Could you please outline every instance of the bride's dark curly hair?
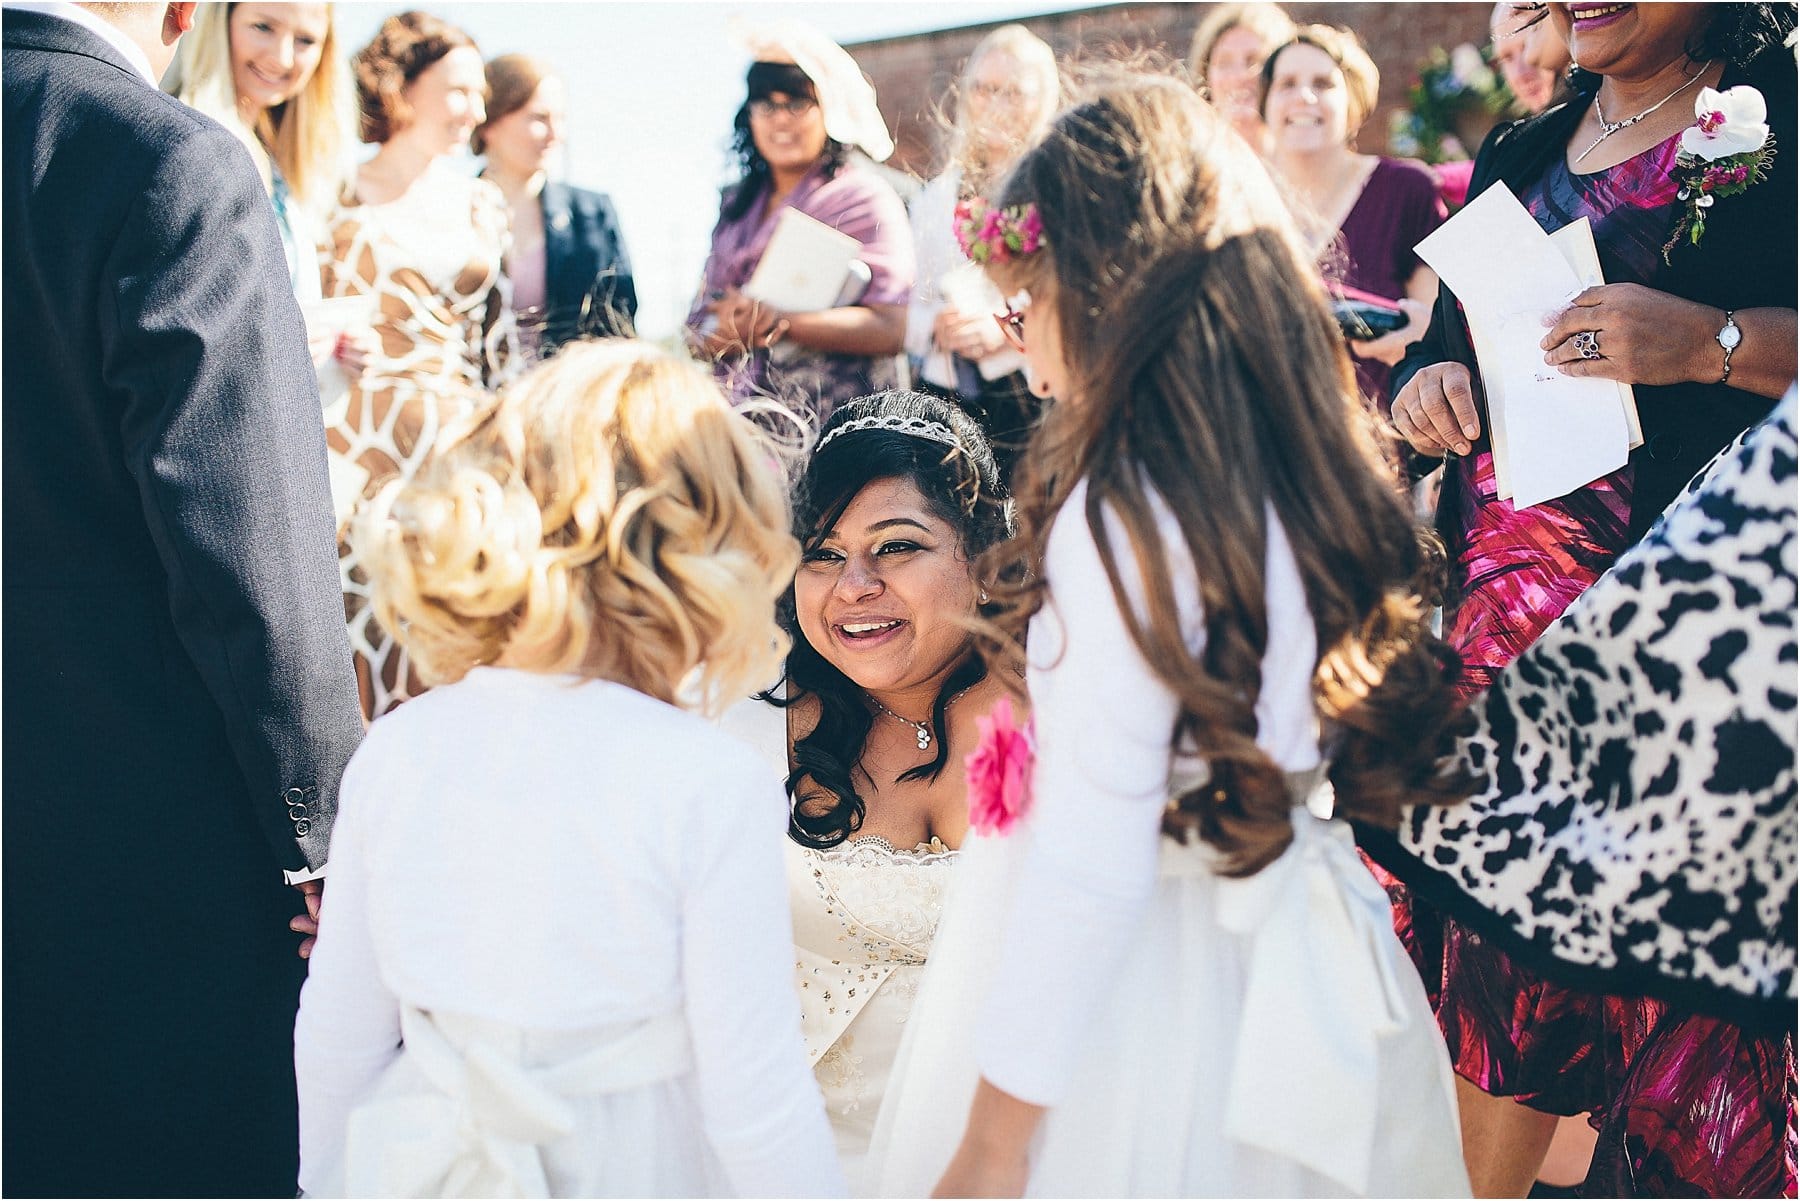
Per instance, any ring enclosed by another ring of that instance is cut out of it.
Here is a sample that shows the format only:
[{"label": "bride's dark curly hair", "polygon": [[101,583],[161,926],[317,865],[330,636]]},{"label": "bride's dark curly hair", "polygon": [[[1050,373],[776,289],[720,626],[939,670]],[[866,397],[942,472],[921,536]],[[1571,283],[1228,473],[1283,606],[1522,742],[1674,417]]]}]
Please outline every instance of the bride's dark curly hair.
[{"label": "bride's dark curly hair", "polygon": [[[933,397],[900,390],[888,390],[841,405],[823,426],[818,443],[794,489],[794,531],[805,557],[813,552],[864,488],[877,481],[903,479],[917,487],[933,514],[958,531],[962,553],[971,563],[1009,534],[1009,510],[990,443],[975,421],[953,405]],[[818,721],[795,745],[787,787],[791,803],[790,836],[800,845],[821,849],[838,845],[860,828],[866,808],[852,777],[875,717],[866,692],[809,643],[797,619],[791,586],[780,606],[780,621],[793,639],[784,677],[786,702],[779,686],[761,698],[785,707],[810,697],[817,700]],[[934,735],[935,757],[900,774],[899,780],[936,779],[948,762],[945,713],[950,698],[986,677],[988,669],[971,633],[971,653],[948,675],[932,706],[930,725]],[[949,430],[955,445],[894,429],[909,423],[927,423]],[[881,426],[834,432],[873,418]]]},{"label": "bride's dark curly hair", "polygon": [[[1227,854],[1229,872],[1249,875],[1276,858],[1291,841],[1291,798],[1283,771],[1257,743],[1256,709],[1270,633],[1264,574],[1272,515],[1290,541],[1318,641],[1313,696],[1326,733],[1339,815],[1392,828],[1403,805],[1450,802],[1466,795],[1474,782],[1442,765],[1461,717],[1451,690],[1460,661],[1430,630],[1419,582],[1429,567],[1423,535],[1383,465],[1377,426],[1362,404],[1320,282],[1263,167],[1190,87],[1163,77],[1123,74],[1099,80],[1016,165],[995,199],[1000,206],[1036,205],[1047,248],[990,268],[1005,295],[1024,288],[1059,334],[1068,388],[1031,437],[1014,484],[1020,533],[985,559],[981,573],[999,609],[996,638],[984,639],[984,652],[1012,660],[1029,619],[1048,598],[1042,569],[1048,532],[1078,481],[1087,479],[1086,520],[1137,649],[1181,704],[1170,738],[1172,752],[1198,754],[1212,766],[1211,782],[1173,800],[1164,831],[1184,841],[1191,830]],[[1198,581],[1206,637],[1198,652],[1185,640],[1170,552],[1153,504],[1166,502]]]}]

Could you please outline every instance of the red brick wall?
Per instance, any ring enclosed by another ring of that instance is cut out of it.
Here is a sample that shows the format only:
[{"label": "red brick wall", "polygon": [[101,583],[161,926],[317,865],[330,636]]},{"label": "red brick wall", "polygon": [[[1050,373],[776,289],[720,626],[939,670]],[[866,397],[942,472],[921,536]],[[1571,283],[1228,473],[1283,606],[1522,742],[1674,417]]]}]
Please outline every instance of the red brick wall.
[{"label": "red brick wall", "polygon": [[[852,44],[846,46],[876,86],[881,108],[895,132],[897,147],[891,166],[926,177],[938,167],[942,125],[938,115],[969,51],[995,25],[991,23]],[[1491,3],[1290,3],[1283,6],[1298,23],[1319,22],[1349,27],[1359,35],[1381,71],[1380,104],[1359,135],[1362,150],[1384,151],[1389,114],[1404,102],[1406,90],[1416,81],[1417,65],[1433,47],[1485,41]],[[1029,17],[1019,21],[1051,45],[1061,61],[1073,54],[1085,60],[1148,48],[1184,61],[1195,28],[1212,4],[1160,2],[1125,4]]]}]

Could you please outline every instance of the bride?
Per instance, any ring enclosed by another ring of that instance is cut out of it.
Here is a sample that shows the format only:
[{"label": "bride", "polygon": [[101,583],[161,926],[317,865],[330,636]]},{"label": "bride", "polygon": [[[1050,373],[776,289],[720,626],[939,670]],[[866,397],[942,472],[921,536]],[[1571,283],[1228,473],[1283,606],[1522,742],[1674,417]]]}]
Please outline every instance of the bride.
[{"label": "bride", "polygon": [[[793,642],[778,711],[762,704],[760,744],[783,747],[783,772],[793,806],[788,863],[804,1033],[851,1189],[860,1192],[858,1177],[968,819],[962,762],[977,740],[977,721],[1006,692],[975,650],[969,626],[988,597],[975,576],[974,560],[1007,532],[993,451],[977,425],[953,405],[918,394],[888,391],[843,405],[825,425],[796,490],[794,521],[804,550],[788,613]],[[729,720],[744,734],[757,714],[740,711]],[[786,718],[779,735],[770,719]]]}]

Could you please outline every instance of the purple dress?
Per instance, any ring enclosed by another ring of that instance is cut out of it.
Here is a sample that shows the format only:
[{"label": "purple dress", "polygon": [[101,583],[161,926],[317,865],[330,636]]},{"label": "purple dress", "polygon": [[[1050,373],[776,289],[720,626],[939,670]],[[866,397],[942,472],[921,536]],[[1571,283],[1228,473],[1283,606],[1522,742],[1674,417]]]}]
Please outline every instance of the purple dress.
[{"label": "purple dress", "polygon": [[[861,259],[873,276],[859,303],[866,305],[907,305],[914,280],[914,250],[905,208],[891,187],[871,171],[851,161],[828,180],[819,167],[805,177],[781,206],[765,215],[761,197],[734,221],[722,216],[715,227],[701,291],[687,317],[688,328],[698,330],[706,317],[705,304],[729,290],[740,288],[749,280],[769,242],[781,208],[790,206],[856,239],[862,246]],[[784,359],[772,359],[767,349],[752,354],[719,358],[713,367],[735,405],[758,397],[774,399],[816,423],[822,423],[839,403],[899,384],[896,358],[804,351]]]},{"label": "purple dress", "polygon": [[[1421,161],[1380,157],[1358,198],[1342,222],[1326,263],[1327,275],[1353,288],[1394,301],[1407,296],[1406,283],[1422,263],[1413,248],[1446,221],[1447,213],[1437,176]],[[1360,392],[1385,412],[1391,399],[1388,385],[1389,367],[1379,361],[1352,356]]]}]

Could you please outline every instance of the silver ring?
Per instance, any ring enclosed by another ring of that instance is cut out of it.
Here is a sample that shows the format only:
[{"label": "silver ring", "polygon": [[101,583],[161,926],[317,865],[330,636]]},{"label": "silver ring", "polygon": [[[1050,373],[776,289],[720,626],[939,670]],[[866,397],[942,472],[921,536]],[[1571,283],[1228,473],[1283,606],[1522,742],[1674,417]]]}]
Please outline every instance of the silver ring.
[{"label": "silver ring", "polygon": [[1581,358],[1587,360],[1600,359],[1602,355],[1598,343],[1598,331],[1580,331],[1573,336],[1572,343],[1575,349]]}]

